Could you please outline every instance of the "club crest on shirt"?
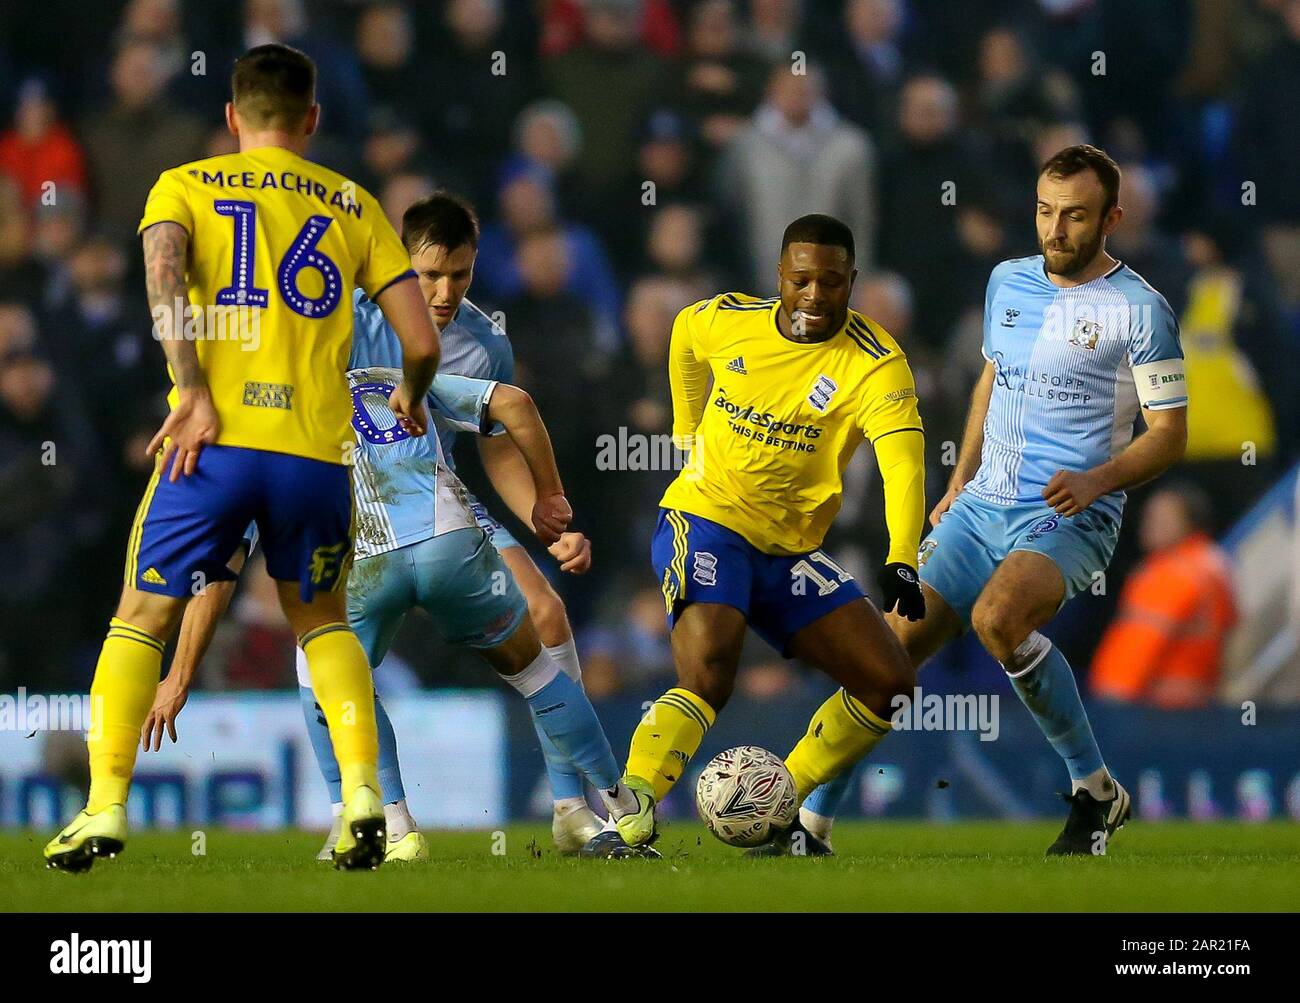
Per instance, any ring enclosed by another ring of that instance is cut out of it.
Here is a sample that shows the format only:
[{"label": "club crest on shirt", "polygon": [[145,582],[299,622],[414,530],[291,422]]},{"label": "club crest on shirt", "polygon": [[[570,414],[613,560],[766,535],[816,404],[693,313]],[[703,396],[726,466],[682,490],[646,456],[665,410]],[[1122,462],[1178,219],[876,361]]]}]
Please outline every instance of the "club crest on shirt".
[{"label": "club crest on shirt", "polygon": [[927,562],[937,546],[937,541],[930,539],[925,539],[920,545],[918,551],[918,568],[924,566]]},{"label": "club crest on shirt", "polygon": [[1072,332],[1068,339],[1068,343],[1090,351],[1095,350],[1101,334],[1102,329],[1100,323],[1083,318],[1079,318],[1076,323]]},{"label": "club crest on shirt", "polygon": [[833,395],[838,390],[838,385],[831,379],[823,374],[818,377],[808,398],[809,403],[820,412],[826,412]]}]

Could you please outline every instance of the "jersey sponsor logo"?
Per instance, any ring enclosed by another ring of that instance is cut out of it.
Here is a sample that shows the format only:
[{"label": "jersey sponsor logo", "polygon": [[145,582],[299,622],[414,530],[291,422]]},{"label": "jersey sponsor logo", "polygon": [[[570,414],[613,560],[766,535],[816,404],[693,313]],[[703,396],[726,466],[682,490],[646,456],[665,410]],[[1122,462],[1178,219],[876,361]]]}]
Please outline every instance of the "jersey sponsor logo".
[{"label": "jersey sponsor logo", "polygon": [[292,410],[292,397],[295,389],[293,385],[261,382],[245,382],[244,387],[243,402],[244,406],[274,408],[286,410]]},{"label": "jersey sponsor logo", "polygon": [[726,367],[727,371],[743,375],[747,375],[747,373],[742,356],[737,356],[728,363]]},{"label": "jersey sponsor logo", "polygon": [[915,388],[902,388],[889,392],[882,396],[883,401],[893,402],[916,397],[916,393]]},{"label": "jersey sponsor logo", "polygon": [[826,411],[834,394],[839,386],[830,378],[822,373],[817,379],[807,399],[812,406],[821,413]]},{"label": "jersey sponsor logo", "polygon": [[759,430],[788,435],[800,435],[809,439],[818,438],[823,430],[818,426],[810,424],[783,422],[773,412],[756,410],[754,404],[741,406],[727,399],[725,389],[719,388],[718,394],[713,401],[713,405],[719,408],[735,422],[748,422],[758,426]]},{"label": "jersey sponsor logo", "polygon": [[693,569],[693,578],[699,585],[712,586],[716,585],[717,558],[709,552],[699,551],[694,554]]},{"label": "jersey sponsor logo", "polygon": [[1080,316],[1077,321],[1068,339],[1068,343],[1089,351],[1094,351],[1102,334],[1102,324]]},{"label": "jersey sponsor logo", "polygon": [[996,385],[1028,396],[1069,403],[1088,404],[1094,396],[1087,391],[1085,381],[1079,377],[1061,375],[1016,365],[1008,365],[1002,352],[996,350],[993,354]]},{"label": "jersey sponsor logo", "polygon": [[1014,327],[1017,319],[1020,315],[1021,311],[1013,308],[1006,308],[1004,317],[1000,325],[1006,327]]}]

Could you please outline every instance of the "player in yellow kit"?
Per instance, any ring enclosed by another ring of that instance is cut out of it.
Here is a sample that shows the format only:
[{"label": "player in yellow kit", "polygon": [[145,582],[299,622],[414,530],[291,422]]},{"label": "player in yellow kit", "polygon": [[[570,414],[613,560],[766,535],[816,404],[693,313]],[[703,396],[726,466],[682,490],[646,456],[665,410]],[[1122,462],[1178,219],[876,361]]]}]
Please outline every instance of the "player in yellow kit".
[{"label": "player in yellow kit", "polygon": [[319,118],[313,63],[303,54],[284,45],[254,47],[235,63],[226,120],[240,151],[164,171],[149,196],[141,223],[149,303],[172,377],[171,412],[148,449],[157,462],[131,530],[122,595],[95,669],[88,740],[91,780],[87,806],[43,850],[50,867],[79,871],[122,850],[127,835],[126,804],[140,732],[156,691],[164,646],[174,632],[189,598],[211,581],[232,578],[226,564],[250,523],[256,521],[284,612],[306,653],[315,694],[326,716],[342,775],[344,824],[333,858],[340,868],[378,867],[385,847],[372,682],[365,654],[347,622],[345,587],[352,552],[351,401],[346,372],[351,346],[353,288],[358,285],[380,306],[402,343],[404,376],[389,406],[410,434],[424,435],[429,420],[423,401],[438,366],[439,344],[404,248],[373,197],[349,180],[302,157]]},{"label": "player in yellow kit", "polygon": [[[890,548],[879,577],[885,608],[915,621],[925,615],[914,563],[925,513],[923,470],[924,439],[912,374],[898,344],[873,321],[847,308],[855,273],[853,236],[846,225],[826,215],[808,215],[786,229],[778,267],[780,298],[726,294],[686,307],[675,320],[669,350],[675,438],[691,448],[690,462],[665,491],[651,554],[664,594],[679,685],[659,698],[634,733],[623,782],[637,794],[638,810],[617,817],[584,851],[591,856],[630,856],[655,838],[654,807],[679,779],[731,692],[747,624],[781,653],[823,669],[843,687],[816,712],[805,736],[786,759],[802,800],[816,786],[855,763],[889,731],[892,698],[912,690],[914,674],[904,650],[850,575],[818,548],[841,503],[843,469],[862,442],[872,441],[883,479]],[[805,832],[806,852],[829,852]]]}]

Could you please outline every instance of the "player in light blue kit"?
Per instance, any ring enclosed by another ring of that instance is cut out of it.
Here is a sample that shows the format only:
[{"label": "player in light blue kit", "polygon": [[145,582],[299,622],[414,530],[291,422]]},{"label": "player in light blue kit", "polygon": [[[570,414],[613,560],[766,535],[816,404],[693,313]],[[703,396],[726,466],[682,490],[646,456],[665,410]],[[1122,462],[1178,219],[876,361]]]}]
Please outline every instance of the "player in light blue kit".
[{"label": "player in light blue kit", "polygon": [[[381,662],[407,612],[417,605],[427,610],[446,641],[473,646],[532,704],[547,711],[534,717],[550,776],[572,786],[578,804],[558,805],[553,827],[560,850],[576,850],[600,825],[582,795],[585,775],[609,804],[625,796],[608,744],[582,689],[576,663],[542,645],[533,618],[502,551],[523,549],[473,500],[450,466],[444,447],[462,430],[510,440],[505,475],[494,479],[524,522],[532,524],[567,572],[585,571],[590,552],[583,535],[564,532],[569,516],[545,430],[527,394],[506,384],[439,373],[429,400],[437,434],[417,441],[392,424],[384,388],[392,379],[394,335],[373,303],[363,296],[355,299],[353,343],[348,375],[354,404],[356,559],[349,581],[349,618],[373,666]],[[440,193],[412,206],[404,220],[403,234],[436,326],[445,334],[452,366],[508,374],[513,362],[502,330],[462,298],[472,270],[477,225],[467,205]],[[232,590],[227,589],[210,603],[195,603],[194,620],[183,625],[177,657],[146,725],[146,744],[157,743],[184,701],[190,679]],[[388,859],[422,859],[427,853],[425,841],[406,809],[395,735],[376,693],[381,778],[390,839]],[[299,652],[299,680],[309,733],[332,799],[337,804],[339,773]],[[321,852],[327,858],[335,832]]]},{"label": "player in light blue kit", "polygon": [[[1163,296],[1105,250],[1105,239],[1121,221],[1119,169],[1108,155],[1092,146],[1074,146],[1055,154],[1039,173],[1036,219],[1041,255],[1006,261],[994,268],[985,295],[983,351],[987,364],[974,392],[959,457],[946,494],[930,515],[933,530],[921,544],[918,563],[928,615],[915,623],[891,616],[890,623],[917,667],[969,625],[1005,670],[1015,690],[1069,770],[1072,783],[1069,820],[1047,854],[1099,854],[1130,813],[1130,798],[1105,767],[1066,658],[1037,630],[1108,566],[1119,531],[1127,488],[1153,479],[1182,457],[1185,446],[1187,393],[1176,319]],[[807,798],[800,817],[813,834],[826,839],[851,770]],[[1147,431],[1133,437],[1139,412]]]}]

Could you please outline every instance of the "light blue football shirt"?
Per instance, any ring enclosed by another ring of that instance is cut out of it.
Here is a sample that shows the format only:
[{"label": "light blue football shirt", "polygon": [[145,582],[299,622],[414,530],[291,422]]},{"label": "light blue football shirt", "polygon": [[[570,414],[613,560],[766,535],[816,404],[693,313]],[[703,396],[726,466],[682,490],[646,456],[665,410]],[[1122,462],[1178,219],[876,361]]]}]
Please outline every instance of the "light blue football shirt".
[{"label": "light blue football shirt", "polygon": [[[488,434],[487,407],[497,382],[452,374],[439,369],[428,396],[433,426],[425,437],[412,437],[401,428],[388,405],[388,397],[402,379],[401,343],[376,304],[359,294],[354,304],[354,329],[348,376],[353,402],[353,427],[356,439],[353,478],[356,517],[355,538],[356,558],[363,559],[458,529],[478,526],[469,506],[469,493],[450,466],[442,446],[461,431]],[[443,332],[444,354],[449,340]]]},{"label": "light blue football shirt", "polygon": [[[1177,321],[1164,297],[1123,263],[1089,283],[1067,288],[1056,287],[1047,277],[1042,255],[1004,261],[992,271],[985,300],[983,354],[995,367],[995,379],[985,423],[981,466],[965,490],[984,500],[1005,505],[1042,500],[1042,490],[1058,470],[1083,471],[1105,462],[1131,443],[1140,408],[1157,410],[1188,405]],[[1119,520],[1126,494],[1118,490],[1093,503]]]}]

